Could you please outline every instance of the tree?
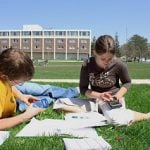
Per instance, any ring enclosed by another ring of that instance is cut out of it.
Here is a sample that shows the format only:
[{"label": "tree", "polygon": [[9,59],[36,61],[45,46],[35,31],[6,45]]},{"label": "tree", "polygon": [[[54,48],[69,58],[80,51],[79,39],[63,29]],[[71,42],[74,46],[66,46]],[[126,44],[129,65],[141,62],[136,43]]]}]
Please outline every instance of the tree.
[{"label": "tree", "polygon": [[133,35],[129,40],[127,43],[127,50],[126,54],[128,58],[128,56],[133,57],[138,57],[139,59],[143,57],[146,57],[146,54],[148,50],[148,40],[145,38],[138,35]]},{"label": "tree", "polygon": [[95,48],[96,37],[94,36],[91,42],[91,54],[93,57],[93,52]]},{"label": "tree", "polygon": [[115,42],[116,52],[116,56],[119,57],[121,56],[119,43],[118,38],[118,34],[116,32],[115,38]]}]

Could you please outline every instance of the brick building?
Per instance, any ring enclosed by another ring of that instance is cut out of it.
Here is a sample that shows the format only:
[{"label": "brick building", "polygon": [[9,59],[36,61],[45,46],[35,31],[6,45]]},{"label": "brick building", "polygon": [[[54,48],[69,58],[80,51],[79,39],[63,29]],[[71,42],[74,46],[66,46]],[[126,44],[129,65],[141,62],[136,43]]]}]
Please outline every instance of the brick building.
[{"label": "brick building", "polygon": [[18,48],[22,50],[30,55],[32,59],[74,59],[78,60],[86,58],[91,55],[91,31],[89,30],[63,30],[43,29],[41,26],[37,25],[23,25],[23,29],[21,30],[0,30],[0,51],[2,51],[7,48],[11,47]]}]

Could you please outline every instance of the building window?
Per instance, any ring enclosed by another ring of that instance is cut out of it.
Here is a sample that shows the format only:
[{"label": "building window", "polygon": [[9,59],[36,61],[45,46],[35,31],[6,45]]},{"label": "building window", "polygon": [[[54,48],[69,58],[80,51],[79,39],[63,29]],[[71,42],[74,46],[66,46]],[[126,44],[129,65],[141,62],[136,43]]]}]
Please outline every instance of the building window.
[{"label": "building window", "polygon": [[46,46],[46,49],[52,49],[52,46]]},{"label": "building window", "polygon": [[59,39],[58,38],[57,43],[63,43],[64,41],[64,39]]},{"label": "building window", "polygon": [[36,45],[35,48],[36,49],[40,49],[40,46]]},{"label": "building window", "polygon": [[38,43],[42,40],[40,39],[34,39],[35,44],[36,43]]},{"label": "building window", "polygon": [[56,35],[59,36],[65,36],[66,35],[66,31],[56,31]]},{"label": "building window", "polygon": [[29,46],[23,46],[23,49],[27,49],[25,50],[29,49]]},{"label": "building window", "polygon": [[58,49],[64,49],[64,46],[62,45],[58,45]]},{"label": "building window", "polygon": [[8,40],[7,39],[3,39],[2,38],[1,43],[8,43]]},{"label": "building window", "polygon": [[10,46],[15,49],[19,49],[19,46],[15,45],[12,45],[14,46]]},{"label": "building window", "polygon": [[81,43],[87,43],[87,40],[81,40]]},{"label": "building window", "polygon": [[68,30],[67,35],[72,36],[78,36],[78,31],[69,31]]},{"label": "building window", "polygon": [[31,31],[22,31],[22,35],[25,36],[31,36]]},{"label": "building window", "polygon": [[42,35],[42,31],[33,31],[33,33],[32,31],[33,35],[40,36]]},{"label": "building window", "polygon": [[54,41],[51,39],[45,39],[45,42],[48,43],[52,43]]},{"label": "building window", "polygon": [[20,31],[12,31],[10,34],[13,36],[20,36]]},{"label": "building window", "polygon": [[79,34],[80,32],[80,36],[90,36],[90,32],[88,31],[80,31]]},{"label": "building window", "polygon": [[54,31],[44,31],[44,35],[45,35],[49,36],[54,35]]},{"label": "building window", "polygon": [[84,45],[82,45],[81,49],[84,50],[86,50],[88,48]]},{"label": "building window", "polygon": [[22,39],[23,43],[29,43],[30,39],[23,39],[23,41]]},{"label": "building window", "polygon": [[69,43],[76,43],[76,40],[75,39],[71,39],[70,38]]},{"label": "building window", "polygon": [[8,46],[7,45],[3,45],[2,48],[3,50],[8,48]]},{"label": "building window", "polygon": [[70,51],[71,50],[75,50],[75,46],[69,46]]},{"label": "building window", "polygon": [[17,39],[12,39],[12,43],[18,43],[20,41]]},{"label": "building window", "polygon": [[9,32],[0,32],[0,36],[9,36]]}]

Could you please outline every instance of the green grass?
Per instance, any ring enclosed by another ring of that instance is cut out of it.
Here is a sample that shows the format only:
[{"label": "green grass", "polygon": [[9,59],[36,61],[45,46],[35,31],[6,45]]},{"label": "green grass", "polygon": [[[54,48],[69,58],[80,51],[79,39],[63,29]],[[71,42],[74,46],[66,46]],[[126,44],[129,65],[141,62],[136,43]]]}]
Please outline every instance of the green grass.
[{"label": "green grass", "polygon": [[[38,64],[35,68],[35,74],[34,78],[45,79],[79,79],[80,70],[82,63],[83,62],[49,62],[49,63],[46,67],[42,66],[38,66]],[[150,63],[135,63],[131,62],[133,63],[127,63],[128,67],[129,73],[132,79],[150,79]]]},{"label": "green grass", "polygon": [[131,78],[136,79],[150,79],[150,63],[132,63],[134,62],[126,64],[128,65],[129,73],[131,76]]},{"label": "green grass", "polygon": [[77,79],[79,78],[80,68],[82,63],[80,62],[50,62],[46,67],[40,66],[36,66],[35,69],[35,74],[34,78],[45,79]]},{"label": "green grass", "polygon": [[[110,143],[113,148],[113,150],[150,150],[150,121],[142,121],[129,126],[123,126],[119,127],[111,125],[109,126],[101,127],[97,127],[96,129],[99,135],[101,135],[104,139]],[[62,140],[63,137],[57,137],[59,136],[51,137],[34,137],[20,138],[16,138],[15,136],[26,124],[27,123],[22,123],[24,124],[19,125],[14,128],[11,129],[10,135],[9,139],[6,140],[3,145],[0,146],[0,150],[30,150],[34,149],[39,150],[63,150],[64,146]],[[130,89],[130,90],[126,95],[126,103],[128,108],[131,108],[137,111],[146,112],[144,113],[149,112],[150,108],[150,85],[133,85]],[[37,116],[37,119],[54,118],[63,119],[64,113],[65,112],[57,112],[52,110],[52,104],[48,109]],[[77,84],[57,83],[52,83],[55,85],[63,87],[73,87],[77,86]]]},{"label": "green grass", "polygon": [[[117,127],[112,125],[104,127],[97,127],[96,129],[99,135],[100,135],[111,144],[114,150],[150,150],[150,121],[143,121],[134,124],[128,127]],[[34,149],[39,150],[43,149],[44,150],[64,150],[64,145],[62,141],[62,137],[55,136],[53,137],[38,137],[16,138],[15,136],[27,123],[22,123],[24,124],[19,125],[14,128],[10,129],[10,136],[8,140],[1,146],[0,145],[0,150],[30,150]],[[53,79],[79,79],[80,69],[82,62],[59,62],[51,61],[46,67],[40,66],[35,66],[35,70],[36,70],[34,78]],[[126,101],[127,107],[137,111],[145,112],[145,113],[150,111],[150,85],[133,85],[130,89],[126,96]],[[129,73],[131,76],[131,78],[138,79],[150,79],[150,63],[128,63]],[[52,118],[63,119],[64,112],[56,112],[52,110],[52,105],[45,111],[36,117],[39,119]],[[52,84],[63,87],[75,87],[79,85],[73,83],[52,83]],[[41,84],[46,84],[45,82]]]}]

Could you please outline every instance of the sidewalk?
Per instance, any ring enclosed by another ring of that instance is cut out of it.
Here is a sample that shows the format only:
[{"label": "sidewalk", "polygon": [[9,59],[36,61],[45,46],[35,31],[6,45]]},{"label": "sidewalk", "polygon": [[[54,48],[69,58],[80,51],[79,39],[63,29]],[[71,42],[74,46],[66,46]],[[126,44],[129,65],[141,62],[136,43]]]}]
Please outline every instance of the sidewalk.
[{"label": "sidewalk", "polygon": [[[33,79],[30,81],[37,82],[54,82],[69,83],[79,83],[79,80],[77,79]],[[150,84],[150,79],[132,79],[132,84]]]}]

